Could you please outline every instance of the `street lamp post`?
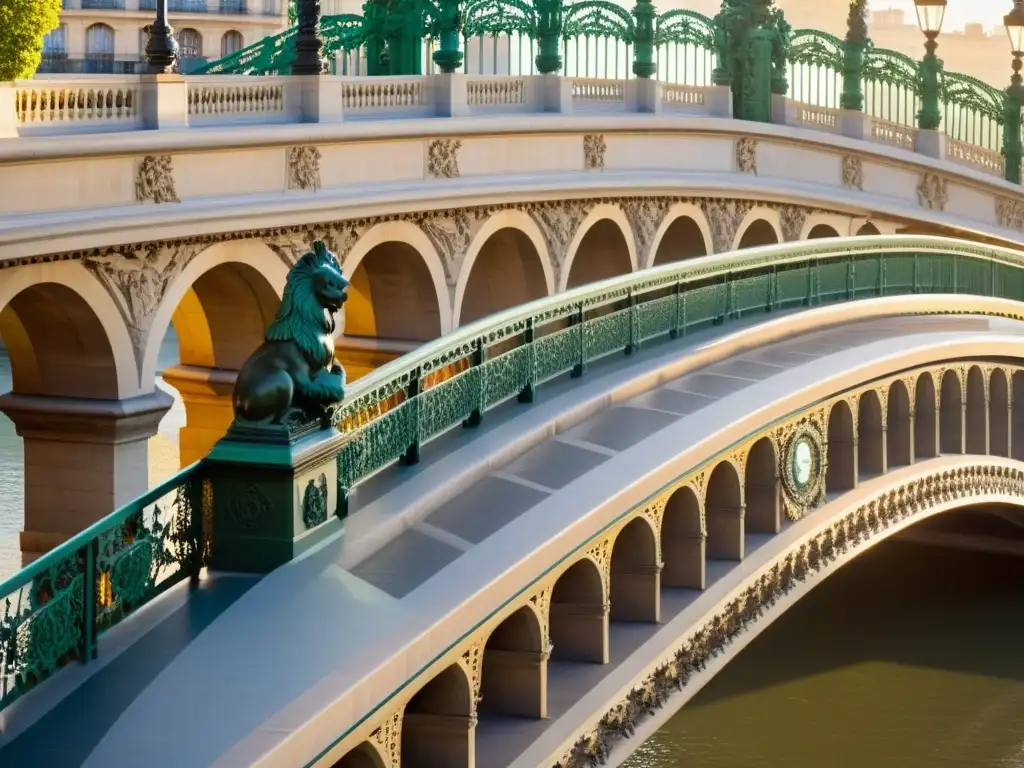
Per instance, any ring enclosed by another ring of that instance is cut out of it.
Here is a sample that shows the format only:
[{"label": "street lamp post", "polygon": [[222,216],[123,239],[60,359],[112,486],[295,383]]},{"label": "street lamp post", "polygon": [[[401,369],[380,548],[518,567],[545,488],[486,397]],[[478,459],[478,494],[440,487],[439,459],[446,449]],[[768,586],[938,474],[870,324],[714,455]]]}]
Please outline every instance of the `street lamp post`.
[{"label": "street lamp post", "polygon": [[168,0],[156,0],[156,15],[154,23],[144,28],[149,37],[145,48],[146,62],[146,71],[150,74],[166,74],[173,73],[178,59],[178,46],[173,34],[173,28],[169,25],[167,10]]},{"label": "street lamp post", "polygon": [[1024,55],[1024,0],[1015,0],[1013,10],[1003,18],[1010,41],[1013,60],[1012,66],[1013,72],[1010,86],[1006,89],[1004,103],[1003,148],[1006,181],[1021,184],[1022,142],[1021,129],[1022,102],[1024,102],[1024,79],[1021,74]]},{"label": "street lamp post", "polygon": [[322,41],[319,35],[320,11],[320,5],[319,0],[297,0],[297,32],[295,38],[296,55],[289,72],[293,75],[319,75],[323,71],[320,57]]},{"label": "street lamp post", "polygon": [[948,0],[914,0],[919,26],[926,37],[926,54],[921,63],[920,69],[922,92],[922,105],[918,115],[918,127],[923,130],[937,130],[941,123],[941,112],[939,102],[939,76],[942,65],[935,53],[937,46],[936,40],[941,29]]}]

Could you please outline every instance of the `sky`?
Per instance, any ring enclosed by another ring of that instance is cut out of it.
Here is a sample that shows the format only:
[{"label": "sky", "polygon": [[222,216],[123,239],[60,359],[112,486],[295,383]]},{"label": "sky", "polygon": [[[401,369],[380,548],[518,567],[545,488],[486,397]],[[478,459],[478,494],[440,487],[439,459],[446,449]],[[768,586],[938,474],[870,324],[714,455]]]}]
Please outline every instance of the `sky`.
[{"label": "sky", "polygon": [[[944,31],[962,30],[966,23],[982,23],[986,30],[1002,25],[1003,16],[1013,8],[1013,0],[949,0],[943,27]],[[905,11],[908,23],[916,23],[913,0],[869,0],[870,10],[883,10],[889,8],[901,9]],[[840,2],[840,0],[824,0],[828,2]]]}]

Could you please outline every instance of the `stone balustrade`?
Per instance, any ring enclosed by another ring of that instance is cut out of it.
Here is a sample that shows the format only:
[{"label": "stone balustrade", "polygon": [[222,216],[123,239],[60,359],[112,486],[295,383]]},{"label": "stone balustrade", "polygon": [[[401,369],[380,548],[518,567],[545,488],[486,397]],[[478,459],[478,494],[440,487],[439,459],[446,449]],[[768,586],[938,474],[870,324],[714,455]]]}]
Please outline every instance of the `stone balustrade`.
[{"label": "stone balustrade", "polygon": [[[443,75],[377,77],[326,76],[322,77],[174,76],[54,76],[0,85],[0,139],[85,133],[246,124],[265,124],[525,113],[682,113],[693,116],[732,117],[732,97],[727,87],[675,85],[652,80],[625,80],[552,76],[481,76]],[[868,117],[861,113],[807,104],[776,96],[773,105],[773,122],[862,139],[955,162],[1001,178],[1005,165],[1000,153],[938,134],[923,141],[914,127]]]}]

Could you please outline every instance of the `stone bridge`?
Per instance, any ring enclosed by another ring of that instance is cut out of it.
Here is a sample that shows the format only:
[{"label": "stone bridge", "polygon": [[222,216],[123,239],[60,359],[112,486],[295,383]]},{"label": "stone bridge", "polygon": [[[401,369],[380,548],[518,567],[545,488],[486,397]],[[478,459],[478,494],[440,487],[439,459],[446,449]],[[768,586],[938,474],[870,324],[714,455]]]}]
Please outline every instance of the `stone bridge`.
[{"label": "stone bridge", "polygon": [[283,458],[239,456],[222,441],[208,458],[53,550],[2,585],[8,610],[0,629],[2,746],[4,764],[400,767],[518,766],[576,768],[599,758],[616,765],[764,627],[827,575],[883,538],[953,508],[1022,525],[1024,435],[1012,406],[1023,397],[1024,263],[1016,250],[948,238],[875,235],[776,245],[689,259],[609,278],[488,315],[383,365],[352,385],[338,423],[295,443]]},{"label": "stone bridge", "polygon": [[834,109],[823,117],[806,105],[776,97],[776,125],[732,120],[727,88],[546,76],[513,78],[434,75],[390,78],[117,77],[44,79],[0,87],[0,151],[0,331],[11,358],[15,387],[0,402],[25,439],[26,524],[21,547],[29,560],[146,490],[146,443],[170,402],[155,386],[158,348],[173,324],[182,364],[161,374],[184,398],[188,418],[180,439],[183,466],[205,456],[230,421],[229,395],[237,368],[256,345],[278,302],[286,270],[314,238],[324,238],[340,256],[354,283],[338,354],[353,379],[477,318],[587,283],[666,263],[772,243],[864,234],[937,234],[1017,248],[1024,228],[1024,196],[981,154],[950,150],[949,137]]}]

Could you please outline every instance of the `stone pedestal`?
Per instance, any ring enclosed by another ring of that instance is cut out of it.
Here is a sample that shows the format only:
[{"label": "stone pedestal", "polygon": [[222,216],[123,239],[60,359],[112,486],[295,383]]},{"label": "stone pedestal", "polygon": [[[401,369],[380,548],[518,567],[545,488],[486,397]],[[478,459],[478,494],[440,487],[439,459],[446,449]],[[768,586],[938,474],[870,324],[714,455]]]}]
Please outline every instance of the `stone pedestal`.
[{"label": "stone pedestal", "polygon": [[189,124],[188,107],[188,86],[183,76],[175,74],[147,74],[140,76],[140,111],[143,127],[149,129],[174,129],[187,128]]},{"label": "stone pedestal", "polygon": [[849,138],[867,141],[871,140],[871,134],[873,119],[861,111],[849,110],[841,110],[840,115],[840,132],[845,136]]},{"label": "stone pedestal", "polygon": [[18,134],[18,126],[16,112],[16,90],[13,82],[0,83],[0,139],[9,138],[16,138]]},{"label": "stone pedestal", "polygon": [[181,468],[185,467],[206,456],[226,433],[233,419],[232,394],[238,371],[194,366],[178,365],[164,370],[162,376],[164,381],[175,388],[181,395],[186,411],[186,425],[179,430],[179,449]]},{"label": "stone pedestal", "polygon": [[633,110],[638,113],[661,114],[663,110],[662,83],[658,80],[647,78],[628,79],[627,86],[629,103],[633,106]]},{"label": "stone pedestal", "polygon": [[147,440],[155,434],[159,423],[173,401],[165,392],[154,393],[120,401],[32,396],[10,393],[0,396],[0,410],[11,418],[24,442],[25,526],[20,536],[24,562],[29,562],[148,490],[148,461]]},{"label": "stone pedestal", "polygon": [[287,78],[284,87],[285,112],[291,119],[299,122],[318,123],[342,122],[343,118],[343,90],[340,78],[326,75],[295,75]]},{"label": "stone pedestal", "polygon": [[466,75],[461,73],[441,73],[431,76],[431,89],[436,117],[452,117],[467,116],[469,112]]},{"label": "stone pedestal", "polygon": [[730,86],[712,86],[705,92],[705,109],[707,116],[714,117],[731,119],[733,112],[733,100]]},{"label": "stone pedestal", "polygon": [[943,131],[933,130],[918,130],[916,140],[915,151],[920,154],[940,160],[945,160],[947,156],[947,143],[948,139],[946,135]]},{"label": "stone pedestal", "polygon": [[339,529],[336,456],[348,438],[332,428],[315,429],[304,437],[291,435],[283,428],[232,426],[203,462],[212,487],[213,504],[210,567],[222,571],[265,573],[291,560]]},{"label": "stone pedestal", "polygon": [[543,111],[547,112],[567,114],[573,112],[572,79],[552,74],[537,75],[543,107]]}]

